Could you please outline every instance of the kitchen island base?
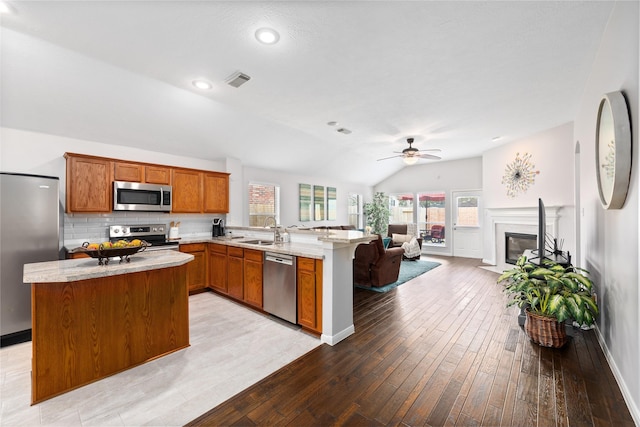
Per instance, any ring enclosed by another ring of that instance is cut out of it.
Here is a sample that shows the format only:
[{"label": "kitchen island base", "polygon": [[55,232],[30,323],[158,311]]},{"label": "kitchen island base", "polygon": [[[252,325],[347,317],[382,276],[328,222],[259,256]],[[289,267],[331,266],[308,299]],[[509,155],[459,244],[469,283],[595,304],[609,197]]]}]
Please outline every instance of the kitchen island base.
[{"label": "kitchen island base", "polygon": [[34,404],[189,346],[188,292],[186,278],[187,265],[68,282],[32,283],[32,404]]}]

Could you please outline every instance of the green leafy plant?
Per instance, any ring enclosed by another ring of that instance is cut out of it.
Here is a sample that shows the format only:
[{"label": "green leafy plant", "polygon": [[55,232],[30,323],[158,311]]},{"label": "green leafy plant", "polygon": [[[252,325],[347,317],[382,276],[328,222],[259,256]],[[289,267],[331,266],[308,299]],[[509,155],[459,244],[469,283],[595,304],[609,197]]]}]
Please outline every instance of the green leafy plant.
[{"label": "green leafy plant", "polygon": [[497,282],[505,285],[505,291],[512,296],[508,306],[516,304],[521,308],[528,305],[531,312],[544,316],[556,318],[558,322],[563,322],[568,319],[572,319],[580,325],[592,326],[598,313],[598,307],[592,294],[593,283],[589,277],[588,271],[572,266],[565,267],[550,260],[544,260],[541,266],[529,262],[525,256],[521,256],[513,269],[507,270],[499,277]]},{"label": "green leafy plant", "polygon": [[372,202],[368,202],[364,204],[364,213],[366,220],[366,224],[372,228],[372,232],[383,236],[386,235],[388,226],[390,213],[389,208],[389,201],[384,192],[375,192]]}]

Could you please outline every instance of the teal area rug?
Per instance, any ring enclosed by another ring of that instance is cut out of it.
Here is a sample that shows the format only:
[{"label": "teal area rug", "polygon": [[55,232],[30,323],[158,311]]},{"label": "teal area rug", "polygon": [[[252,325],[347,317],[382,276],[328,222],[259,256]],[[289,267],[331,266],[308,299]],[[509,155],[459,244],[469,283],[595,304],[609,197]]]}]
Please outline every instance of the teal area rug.
[{"label": "teal area rug", "polygon": [[355,287],[382,293],[387,292],[410,280],[427,272],[440,265],[441,263],[424,260],[406,261],[401,261],[401,265],[398,279],[396,282],[380,287],[368,287],[359,285],[355,285]]}]

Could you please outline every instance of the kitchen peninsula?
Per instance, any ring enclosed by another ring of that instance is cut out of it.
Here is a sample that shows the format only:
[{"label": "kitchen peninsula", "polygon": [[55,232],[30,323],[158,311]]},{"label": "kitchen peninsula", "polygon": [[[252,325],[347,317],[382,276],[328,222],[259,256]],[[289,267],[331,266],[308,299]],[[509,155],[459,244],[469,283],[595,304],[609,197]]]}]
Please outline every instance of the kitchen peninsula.
[{"label": "kitchen peninsula", "polygon": [[293,228],[287,229],[291,236],[291,241],[287,243],[271,244],[251,244],[250,241],[264,240],[273,241],[274,231],[260,227],[245,227],[233,226],[227,228],[233,237],[184,238],[181,242],[188,243],[200,242],[290,255],[312,259],[322,260],[321,275],[322,279],[321,294],[321,333],[320,338],[323,343],[334,345],[354,333],[353,314],[353,296],[352,263],[356,246],[374,239],[378,235],[368,235],[360,231],[352,230],[328,230],[324,231],[297,229]]},{"label": "kitchen peninsula", "polygon": [[73,389],[187,347],[189,343],[188,293],[186,285],[186,269],[193,256],[175,251],[164,250],[149,253],[141,252],[130,257],[130,262],[119,263],[115,257],[108,265],[98,265],[98,259],[86,258],[25,264],[23,281],[31,284],[32,310],[32,405]]}]

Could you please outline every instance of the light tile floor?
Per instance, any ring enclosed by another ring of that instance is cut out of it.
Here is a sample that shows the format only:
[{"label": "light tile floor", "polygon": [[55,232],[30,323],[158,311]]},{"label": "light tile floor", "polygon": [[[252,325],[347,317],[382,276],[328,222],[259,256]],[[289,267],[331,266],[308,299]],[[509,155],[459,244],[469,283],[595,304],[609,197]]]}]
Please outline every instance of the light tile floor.
[{"label": "light tile floor", "polygon": [[202,293],[190,297],[190,347],[140,366],[77,389],[30,407],[31,343],[24,343],[0,349],[0,426],[181,426],[321,344],[320,340],[282,322],[256,312],[212,293]]}]

